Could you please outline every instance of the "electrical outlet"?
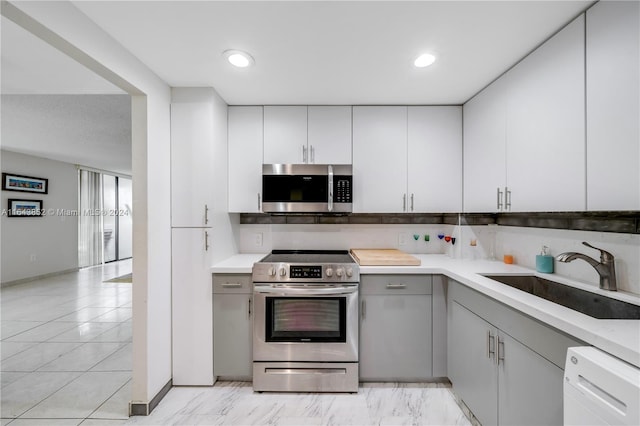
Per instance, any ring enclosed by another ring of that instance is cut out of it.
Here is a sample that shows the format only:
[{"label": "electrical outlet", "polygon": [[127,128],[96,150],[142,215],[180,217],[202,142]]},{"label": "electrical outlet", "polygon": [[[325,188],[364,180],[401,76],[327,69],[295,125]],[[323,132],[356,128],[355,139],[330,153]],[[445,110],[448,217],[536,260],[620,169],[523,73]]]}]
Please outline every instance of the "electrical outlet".
[{"label": "electrical outlet", "polygon": [[402,233],[401,232],[398,236],[398,244],[399,246],[403,246],[406,245],[407,238],[406,234]]},{"label": "electrical outlet", "polygon": [[35,254],[31,254],[30,257],[30,262],[36,262],[37,258],[37,255]]},{"label": "electrical outlet", "polygon": [[261,233],[256,233],[255,236],[255,246],[258,247],[262,247],[263,243],[263,234]]}]

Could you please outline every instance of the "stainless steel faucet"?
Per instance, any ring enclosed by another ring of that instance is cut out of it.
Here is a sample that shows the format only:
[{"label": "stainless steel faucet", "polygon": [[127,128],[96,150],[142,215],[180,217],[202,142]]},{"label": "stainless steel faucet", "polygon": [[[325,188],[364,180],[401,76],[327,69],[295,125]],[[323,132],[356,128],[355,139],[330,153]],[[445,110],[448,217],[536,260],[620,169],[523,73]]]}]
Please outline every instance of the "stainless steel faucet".
[{"label": "stainless steel faucet", "polygon": [[604,290],[617,291],[617,286],[614,257],[611,253],[593,246],[586,242],[582,242],[583,245],[600,251],[601,255],[600,262],[586,255],[575,252],[566,252],[558,255],[556,259],[561,262],[567,263],[577,259],[581,259],[585,261],[595,268],[599,275],[600,279],[599,287]]}]

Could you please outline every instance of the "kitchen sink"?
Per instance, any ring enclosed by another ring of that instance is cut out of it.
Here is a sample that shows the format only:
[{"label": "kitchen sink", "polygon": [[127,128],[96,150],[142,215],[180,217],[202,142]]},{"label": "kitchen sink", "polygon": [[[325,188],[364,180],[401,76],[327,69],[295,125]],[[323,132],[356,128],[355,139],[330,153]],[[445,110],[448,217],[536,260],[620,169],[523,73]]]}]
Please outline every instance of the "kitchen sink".
[{"label": "kitchen sink", "polygon": [[486,277],[517,289],[566,307],[598,319],[640,319],[640,306],[618,300],[542,278],[532,275],[483,275]]}]

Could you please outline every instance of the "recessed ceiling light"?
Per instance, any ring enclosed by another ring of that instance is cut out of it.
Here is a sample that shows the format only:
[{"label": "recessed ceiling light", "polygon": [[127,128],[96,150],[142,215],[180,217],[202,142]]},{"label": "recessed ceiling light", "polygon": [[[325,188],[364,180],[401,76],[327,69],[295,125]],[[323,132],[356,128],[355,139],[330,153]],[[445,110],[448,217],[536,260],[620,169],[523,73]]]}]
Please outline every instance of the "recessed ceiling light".
[{"label": "recessed ceiling light", "polygon": [[414,65],[419,68],[427,67],[435,62],[436,58],[433,54],[426,53],[417,57],[414,62]]},{"label": "recessed ceiling light", "polygon": [[240,68],[244,68],[250,66],[255,62],[252,56],[245,52],[238,50],[227,50],[223,52],[223,54],[231,64],[235,66]]}]

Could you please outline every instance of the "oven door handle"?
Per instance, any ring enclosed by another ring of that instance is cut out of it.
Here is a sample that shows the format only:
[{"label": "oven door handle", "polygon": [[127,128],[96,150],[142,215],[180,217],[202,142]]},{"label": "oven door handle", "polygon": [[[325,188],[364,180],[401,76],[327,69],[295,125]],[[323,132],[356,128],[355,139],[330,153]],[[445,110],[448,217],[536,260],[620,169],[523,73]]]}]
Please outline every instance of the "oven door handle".
[{"label": "oven door handle", "polygon": [[262,286],[254,286],[254,292],[261,293],[287,295],[334,295],[351,294],[358,291],[358,286],[331,286],[297,287],[288,286],[284,287]]}]

